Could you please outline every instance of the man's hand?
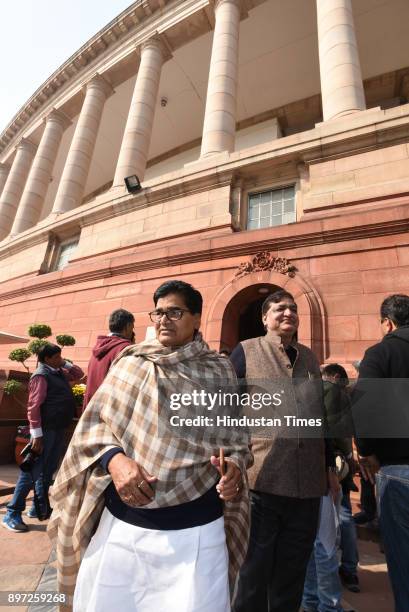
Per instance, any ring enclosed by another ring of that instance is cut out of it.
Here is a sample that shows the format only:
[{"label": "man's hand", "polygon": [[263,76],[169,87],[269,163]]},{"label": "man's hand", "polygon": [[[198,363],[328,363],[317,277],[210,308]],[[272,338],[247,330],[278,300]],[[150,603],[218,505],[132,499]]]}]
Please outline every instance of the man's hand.
[{"label": "man's hand", "polygon": [[334,503],[336,503],[340,494],[341,488],[341,487],[337,474],[333,471],[329,469],[328,468],[327,475],[328,489],[333,499]]},{"label": "man's hand", "polygon": [[[219,497],[225,501],[231,501],[237,496],[240,491],[242,484],[242,477],[239,468],[234,464],[230,458],[226,457],[225,460],[225,473],[220,480],[216,488],[219,494]],[[221,473],[219,457],[211,456],[211,464]]]},{"label": "man's hand", "polygon": [[149,484],[157,481],[157,477],[150,475],[143,467],[138,465],[135,461],[127,457],[123,453],[118,453],[112,457],[108,464],[108,472],[111,474],[114,485],[120,497],[124,503],[133,507],[140,507],[149,504],[154,498],[154,491]]},{"label": "man's hand", "polygon": [[40,455],[43,451],[43,438],[42,436],[40,437],[32,438],[31,441],[31,448],[34,453]]},{"label": "man's hand", "polygon": [[375,474],[379,471],[380,465],[379,461],[375,455],[370,455],[366,457],[359,457],[359,462],[360,468],[363,478],[367,481],[371,482],[371,484],[375,484]]}]

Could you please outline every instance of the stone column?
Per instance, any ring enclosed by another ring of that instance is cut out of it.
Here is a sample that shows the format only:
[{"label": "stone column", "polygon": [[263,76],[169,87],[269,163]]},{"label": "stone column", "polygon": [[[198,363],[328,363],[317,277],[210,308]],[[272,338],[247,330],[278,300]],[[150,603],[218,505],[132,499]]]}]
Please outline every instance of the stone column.
[{"label": "stone column", "polygon": [[10,170],[10,166],[9,165],[4,163],[0,163],[0,197],[2,192],[8,176]]},{"label": "stone column", "polygon": [[166,56],[166,51],[159,39],[153,38],[143,44],[141,48],[141,59],[127,120],[120,150],[113,183],[114,186],[123,186],[125,177],[136,174],[141,182],[145,173],[150,144],[162,66]]},{"label": "stone column", "polygon": [[53,168],[64,131],[71,122],[63,113],[54,110],[45,118],[45,126],[38,150],[33,162],[13,225],[11,232],[12,237],[35,225],[40,218],[43,205],[51,178]]},{"label": "stone column", "polygon": [[217,0],[215,6],[215,26],[210,66],[201,150],[201,158],[226,151],[230,152],[234,150],[236,123],[238,56],[239,47],[240,5],[239,0]]},{"label": "stone column", "polygon": [[320,70],[323,114],[324,121],[337,118],[365,109],[365,99],[352,11],[351,0],[316,0],[317,10],[318,36]]},{"label": "stone column", "polygon": [[82,200],[103,111],[106,99],[114,91],[105,79],[97,75],[87,83],[85,97],[59,184],[53,208],[52,213],[59,214],[69,211],[80,205]]},{"label": "stone column", "polygon": [[22,139],[16,148],[16,154],[6,181],[2,193],[0,200],[0,240],[4,239],[9,233],[12,226],[20,199],[22,193],[25,185],[32,161],[37,148],[33,143],[26,139]]}]

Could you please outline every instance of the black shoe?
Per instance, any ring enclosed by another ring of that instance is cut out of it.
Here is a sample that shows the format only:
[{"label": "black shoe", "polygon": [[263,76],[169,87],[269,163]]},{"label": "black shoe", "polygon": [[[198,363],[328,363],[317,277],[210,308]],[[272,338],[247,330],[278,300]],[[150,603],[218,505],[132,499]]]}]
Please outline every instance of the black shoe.
[{"label": "black shoe", "polygon": [[353,519],[356,524],[361,525],[369,522],[374,520],[375,519],[375,515],[368,515],[365,511],[361,511],[354,515],[353,514]]},{"label": "black shoe", "polygon": [[356,593],[360,592],[359,580],[357,575],[349,573],[341,567],[339,569],[339,573],[341,581],[345,588],[351,592]]}]

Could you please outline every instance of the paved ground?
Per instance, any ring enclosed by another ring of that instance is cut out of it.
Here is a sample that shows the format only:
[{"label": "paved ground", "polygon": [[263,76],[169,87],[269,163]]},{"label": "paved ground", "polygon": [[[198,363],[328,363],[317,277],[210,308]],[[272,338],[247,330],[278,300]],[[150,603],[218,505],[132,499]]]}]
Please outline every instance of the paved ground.
[{"label": "paved ground", "polygon": [[[26,533],[16,534],[0,528],[0,594],[5,591],[56,591],[56,573],[54,555],[50,542],[46,533],[46,522],[42,523],[36,520],[26,518],[25,522],[30,526],[30,531]],[[353,608],[358,612],[393,612],[394,608],[383,554],[379,551],[379,546],[376,542],[360,540],[359,544],[360,554],[360,565],[359,574],[362,590],[360,594],[344,593],[344,608]],[[0,466],[0,493],[5,484],[12,485],[16,478],[18,472],[15,466]],[[17,612],[53,612],[57,609],[52,606],[8,606],[0,605],[0,611],[7,610]],[[10,495],[1,495],[0,500],[0,521],[2,520]]]}]

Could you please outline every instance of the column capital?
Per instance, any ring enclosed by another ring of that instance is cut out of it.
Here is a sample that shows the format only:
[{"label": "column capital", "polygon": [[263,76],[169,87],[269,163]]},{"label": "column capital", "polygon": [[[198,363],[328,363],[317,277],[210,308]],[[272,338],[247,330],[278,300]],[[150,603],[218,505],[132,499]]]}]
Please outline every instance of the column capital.
[{"label": "column capital", "polygon": [[241,19],[245,19],[248,15],[248,10],[245,2],[241,0],[210,0],[211,7],[212,5],[215,12],[216,12],[220,6],[224,5],[229,4],[236,6],[239,10]]},{"label": "column capital", "polygon": [[94,88],[99,90],[103,92],[106,98],[110,96],[115,92],[112,86],[108,81],[108,80],[98,73],[96,73],[84,86],[85,94],[89,90]]},{"label": "column capital", "polygon": [[220,5],[228,3],[233,4],[239,8],[241,8],[241,0],[212,0],[212,4],[213,4],[215,11]]},{"label": "column capital", "polygon": [[15,146],[16,150],[21,149],[26,151],[34,155],[35,154],[37,149],[37,145],[36,145],[26,138],[22,138],[18,144]]},{"label": "column capital", "polygon": [[162,56],[164,62],[172,58],[172,51],[169,44],[165,40],[160,34],[155,34],[155,35],[140,44],[140,45],[137,49],[138,53],[142,56],[143,52],[148,49],[151,48],[155,49],[161,52]]},{"label": "column capital", "polygon": [[64,130],[69,127],[72,123],[72,121],[66,114],[59,110],[54,108],[42,119],[45,124],[51,121],[53,121],[61,125]]}]

